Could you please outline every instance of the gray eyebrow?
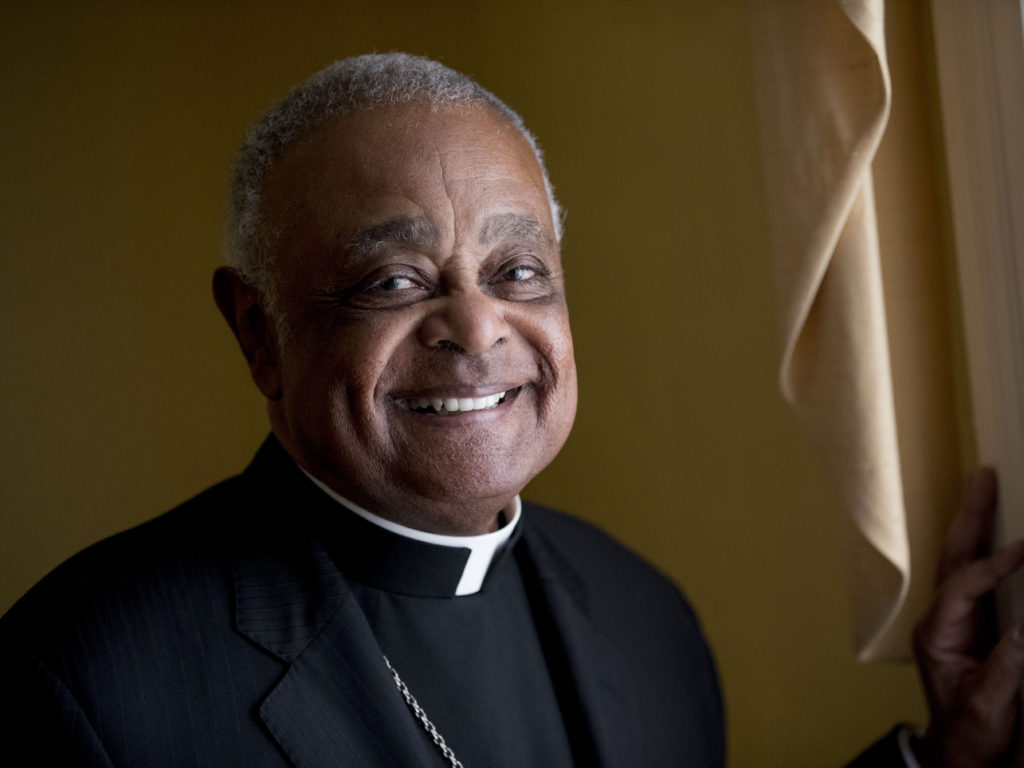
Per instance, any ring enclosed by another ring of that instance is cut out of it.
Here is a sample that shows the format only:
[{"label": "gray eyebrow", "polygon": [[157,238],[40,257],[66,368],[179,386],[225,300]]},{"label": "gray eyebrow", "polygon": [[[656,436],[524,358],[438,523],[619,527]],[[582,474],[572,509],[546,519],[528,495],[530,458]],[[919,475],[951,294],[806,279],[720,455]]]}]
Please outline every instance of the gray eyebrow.
[{"label": "gray eyebrow", "polygon": [[345,244],[346,253],[359,257],[371,256],[387,245],[392,244],[419,246],[436,244],[439,239],[437,228],[430,219],[423,217],[402,217],[375,224],[358,231],[348,238]]},{"label": "gray eyebrow", "polygon": [[479,241],[481,245],[509,237],[527,240],[546,245],[551,243],[551,239],[543,229],[537,219],[529,215],[513,213],[491,215],[486,219],[480,231]]}]

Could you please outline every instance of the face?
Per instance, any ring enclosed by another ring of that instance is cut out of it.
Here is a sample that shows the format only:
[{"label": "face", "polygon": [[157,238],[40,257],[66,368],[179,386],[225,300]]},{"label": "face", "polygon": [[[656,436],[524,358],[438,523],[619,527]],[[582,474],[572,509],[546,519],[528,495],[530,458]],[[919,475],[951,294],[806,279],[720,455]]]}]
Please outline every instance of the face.
[{"label": "face", "polygon": [[287,335],[276,340],[271,418],[276,434],[301,465],[340,493],[384,517],[421,529],[450,533],[478,533],[493,528],[498,513],[559,451],[570,431],[576,408],[576,379],[560,255],[539,166],[524,138],[501,118],[484,106],[434,112],[422,106],[404,105],[338,118],[316,130],[273,166],[265,188],[264,215],[274,243],[279,308],[286,318]]}]

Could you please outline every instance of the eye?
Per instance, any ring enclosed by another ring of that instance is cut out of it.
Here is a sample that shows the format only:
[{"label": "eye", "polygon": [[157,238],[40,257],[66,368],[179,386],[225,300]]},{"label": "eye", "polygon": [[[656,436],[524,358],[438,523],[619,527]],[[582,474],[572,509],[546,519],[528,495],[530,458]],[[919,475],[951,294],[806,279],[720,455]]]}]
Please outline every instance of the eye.
[{"label": "eye", "polygon": [[417,269],[407,265],[388,265],[374,271],[350,287],[340,290],[335,289],[331,293],[335,301],[354,309],[398,309],[429,297],[435,288],[429,276]]},{"label": "eye", "polygon": [[490,283],[494,296],[511,301],[530,301],[546,297],[551,294],[554,289],[551,273],[544,264],[534,257],[526,256],[507,260],[495,273]]},{"label": "eye", "polygon": [[383,279],[377,283],[374,287],[382,291],[388,292],[406,290],[417,287],[416,281],[406,276],[400,275],[394,275]]},{"label": "eye", "polygon": [[527,266],[521,265],[510,267],[504,274],[504,279],[510,282],[519,282],[531,279],[537,275],[537,270]]}]

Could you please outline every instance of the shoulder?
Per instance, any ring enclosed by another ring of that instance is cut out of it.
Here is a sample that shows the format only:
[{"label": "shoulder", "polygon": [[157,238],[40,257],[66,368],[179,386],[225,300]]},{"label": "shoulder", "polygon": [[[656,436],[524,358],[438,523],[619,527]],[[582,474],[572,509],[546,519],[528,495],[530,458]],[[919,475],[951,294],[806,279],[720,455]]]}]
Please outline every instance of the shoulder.
[{"label": "shoulder", "polygon": [[182,584],[220,592],[227,578],[227,522],[239,504],[238,478],[231,478],[207,490],[157,518],[97,542],[62,563],[35,585],[0,620],[0,647],[16,644],[39,649],[58,646],[62,641],[104,621],[118,623],[130,615],[151,615],[183,599]]},{"label": "shoulder", "polygon": [[673,647],[686,649],[691,661],[698,657],[710,667],[713,663],[698,617],[680,588],[651,564],[596,526],[577,517],[537,505],[524,503],[524,540],[541,573],[541,577],[556,581],[571,594],[591,620],[625,643],[646,645],[649,651],[658,648],[673,657]]},{"label": "shoulder", "polygon": [[599,527],[578,517],[529,502],[523,504],[530,538],[536,539],[540,547],[556,558],[561,560],[587,582],[610,589],[613,594],[620,593],[634,597],[639,593],[674,602],[686,602],[679,588],[655,567]]},{"label": "shoulder", "polygon": [[596,631],[602,646],[609,649],[635,689],[644,693],[630,705],[634,716],[641,718],[649,747],[659,743],[667,755],[684,743],[705,745],[713,765],[722,765],[724,750],[724,720],[718,678],[713,657],[696,615],[680,589],[652,565],[594,525],[573,516],[531,504],[524,504],[523,543],[547,595],[567,594],[575,608],[568,613],[586,617],[580,625]]},{"label": "shoulder", "polygon": [[205,744],[212,733],[259,751],[261,740],[251,738],[259,721],[235,717],[240,701],[251,705],[280,673],[279,661],[236,630],[232,557],[241,523],[247,522],[253,494],[233,478],[211,488],[158,518],[94,544],[59,566],[28,592],[0,621],[0,669],[8,694],[0,705],[0,731],[19,743],[32,744],[32,749],[52,749],[41,762],[48,764],[86,764],[85,756],[110,755],[94,764],[157,764],[179,749],[181,733]]}]

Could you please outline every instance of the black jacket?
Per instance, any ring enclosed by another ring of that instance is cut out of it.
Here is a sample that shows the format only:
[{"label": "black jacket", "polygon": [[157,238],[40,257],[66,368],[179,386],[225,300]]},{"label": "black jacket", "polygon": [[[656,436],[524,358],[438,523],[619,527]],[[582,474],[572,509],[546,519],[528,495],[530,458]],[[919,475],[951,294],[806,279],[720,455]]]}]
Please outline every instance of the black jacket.
[{"label": "black jacket", "polygon": [[[221,483],[160,518],[92,546],[52,572],[0,620],[0,657],[5,665],[0,726],[7,753],[32,755],[32,764],[76,766],[360,766],[442,766],[443,757],[429,750],[387,671],[373,633],[341,573],[311,531],[311,513],[328,513],[334,502],[308,481],[272,437],[243,474]],[[677,589],[651,567],[588,523],[525,503],[522,535],[514,547],[546,648],[579,765],[612,767],[721,766],[724,760],[723,716],[714,665],[693,613]]]}]

